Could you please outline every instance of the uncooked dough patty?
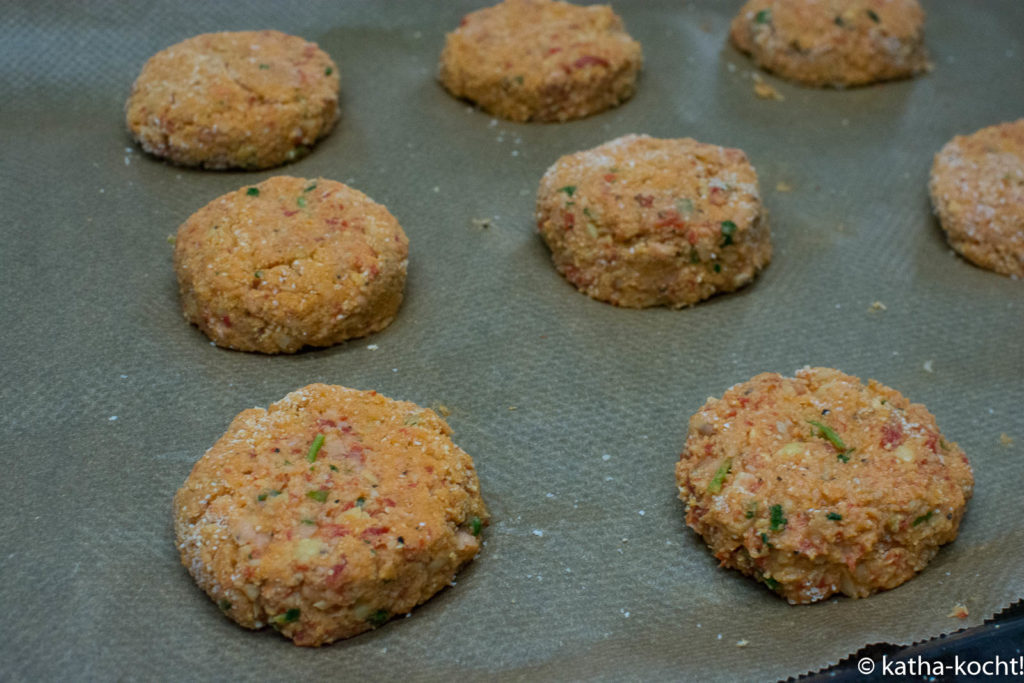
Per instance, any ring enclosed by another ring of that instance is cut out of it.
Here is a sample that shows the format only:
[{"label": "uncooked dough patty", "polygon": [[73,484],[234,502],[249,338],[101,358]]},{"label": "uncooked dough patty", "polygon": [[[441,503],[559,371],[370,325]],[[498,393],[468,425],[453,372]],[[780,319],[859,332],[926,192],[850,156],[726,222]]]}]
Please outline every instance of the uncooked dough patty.
[{"label": "uncooked dough patty", "polygon": [[581,6],[550,0],[506,0],[501,4],[467,14],[458,29],[448,34],[440,63],[440,81],[453,95],[473,101],[487,112],[514,121],[562,121],[584,117],[618,105],[632,96],[642,61],[642,47],[625,32],[621,19],[606,5]]},{"label": "uncooked dough patty", "polygon": [[146,151],[182,165],[219,169],[234,168],[260,169],[276,166],[305,156],[316,141],[329,133],[337,120],[339,84],[338,66],[314,43],[275,31],[206,33],[184,41],[155,54],[143,67],[125,107],[129,131]]},{"label": "uncooked dough patty", "polygon": [[453,581],[456,571],[477,554],[488,517],[471,457],[451,442],[449,426],[432,411],[378,394],[316,383],[293,392],[267,409],[255,408],[241,412],[220,439],[203,455],[174,499],[175,530],[182,561],[195,580],[227,616],[246,628],[274,627],[298,645],[318,646],[380,626],[393,615],[406,613]]},{"label": "uncooked dough patty", "polygon": [[387,209],[362,193],[336,181],[278,176],[217,198],[191,216],[178,230],[174,258],[184,315],[221,347],[267,353],[294,352],[305,346],[327,346],[384,329],[392,321],[402,300],[407,267],[408,241],[400,225]]},{"label": "uncooked dough patty", "polygon": [[659,139],[629,134],[595,148],[562,157],[546,173],[540,183],[537,206],[538,228],[551,250],[556,268],[577,288],[593,298],[624,307],[637,308],[662,305],[677,308],[696,303],[718,292],[732,291],[746,284],[769,262],[771,254],[770,231],[761,204],[756,173],[743,152],[686,139]]},{"label": "uncooked dough patty", "polygon": [[930,192],[933,206],[951,246],[975,264],[1002,274],[1020,278],[1024,277],[1024,118],[1016,121],[987,127],[967,136],[958,136],[945,145],[935,158],[930,176]]},{"label": "uncooked dough patty", "polygon": [[913,76],[930,68],[923,40],[924,12],[917,0],[749,0],[732,21],[731,38],[738,49],[751,55],[757,64],[786,78],[814,86],[856,86],[881,81]]},{"label": "uncooked dough patty", "polygon": [[729,389],[720,400],[712,398],[690,419],[688,440],[675,470],[681,498],[687,505],[686,522],[702,536],[720,563],[755,577],[792,603],[811,603],[838,592],[857,598],[902,584],[924,568],[941,546],[954,540],[973,487],[973,476],[965,454],[956,444],[943,439],[929,410],[874,380],[864,386],[859,379],[828,368],[804,368],[793,379],[768,372]]}]

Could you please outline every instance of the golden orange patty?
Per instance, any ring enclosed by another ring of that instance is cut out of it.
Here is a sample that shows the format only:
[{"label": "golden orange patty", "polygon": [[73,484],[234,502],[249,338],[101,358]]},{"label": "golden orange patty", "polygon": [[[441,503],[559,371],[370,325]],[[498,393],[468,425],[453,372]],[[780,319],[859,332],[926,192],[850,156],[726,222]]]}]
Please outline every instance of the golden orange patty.
[{"label": "golden orange patty", "polygon": [[545,174],[540,183],[536,215],[539,231],[551,250],[555,266],[579,290],[596,299],[629,308],[657,306],[683,307],[705,299],[718,292],[732,291],[748,283],[771,259],[770,231],[761,204],[756,173],[743,152],[686,139],[660,139],[629,134],[595,148],[562,157]]},{"label": "golden orange patty", "polygon": [[126,121],[131,134],[147,152],[182,165],[219,169],[230,168],[260,169],[276,166],[305,156],[317,140],[328,134],[335,124],[338,110],[339,76],[336,64],[314,43],[275,31],[249,31],[203,34],[184,41],[155,54],[144,66],[126,104]]},{"label": "golden orange patty", "polygon": [[855,86],[916,75],[930,68],[923,40],[924,12],[917,0],[749,0],[732,21],[731,38],[738,49],[752,56],[757,64],[788,79],[814,86]]},{"label": "golden orange patty", "polygon": [[791,378],[768,372],[729,389],[720,400],[712,398],[690,419],[688,439],[675,471],[681,498],[687,506],[686,522],[702,536],[721,564],[751,575],[794,604],[819,601],[837,592],[856,598],[900,585],[926,566],[941,545],[953,541],[973,488],[973,475],[965,454],[956,444],[943,439],[929,410],[872,379],[866,386],[859,379],[828,368],[804,368]]},{"label": "golden orange patty", "polygon": [[515,121],[562,121],[584,117],[618,105],[632,96],[642,61],[641,46],[625,32],[620,18],[606,5],[582,6],[551,0],[506,0],[502,3],[466,15],[457,29],[448,34],[440,63],[440,81],[454,96],[471,100],[490,113]]},{"label": "golden orange patty", "polygon": [[217,198],[191,216],[177,231],[174,258],[184,314],[217,344],[226,348],[267,353],[295,352],[305,346],[327,346],[381,330],[391,323],[402,301],[407,266],[408,244],[404,231],[387,209],[362,193],[335,181],[278,176]]},{"label": "golden orange patty", "polygon": [[315,383],[290,394],[267,409],[254,408],[238,414],[226,432],[198,462],[174,500],[175,533],[182,561],[197,583],[229,618],[250,629],[272,626],[299,645],[318,646],[380,626],[394,615],[406,613],[453,581],[455,572],[479,552],[481,531],[488,519],[471,457],[450,441],[450,427],[431,410],[368,392]]},{"label": "golden orange patty", "polygon": [[934,209],[952,247],[975,264],[1002,274],[1018,278],[1024,277],[1024,118],[1016,121],[987,127],[967,136],[958,136],[945,145],[935,157],[931,172],[929,188]]}]

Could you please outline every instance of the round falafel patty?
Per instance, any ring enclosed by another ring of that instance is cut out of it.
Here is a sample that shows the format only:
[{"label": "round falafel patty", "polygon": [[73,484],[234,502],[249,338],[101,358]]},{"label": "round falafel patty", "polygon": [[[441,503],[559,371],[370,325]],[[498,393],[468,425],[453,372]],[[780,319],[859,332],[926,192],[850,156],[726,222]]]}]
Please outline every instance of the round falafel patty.
[{"label": "round falafel patty", "polygon": [[267,353],[292,353],[306,346],[328,346],[381,330],[391,323],[402,301],[407,268],[408,240],[397,220],[383,207],[362,193],[336,181],[278,176],[217,198],[191,216],[177,231],[174,258],[184,315],[220,347]]},{"label": "round falafel patty", "polygon": [[479,552],[481,528],[489,521],[471,457],[450,441],[450,427],[432,411],[375,393],[315,383],[291,393],[265,410],[256,408],[241,412],[220,439],[203,455],[174,499],[175,532],[182,561],[197,583],[230,619],[247,628],[273,627],[300,646],[318,646],[380,626],[393,615],[406,613],[453,581],[455,573]]},{"label": "round falafel patty", "polygon": [[933,206],[950,245],[967,259],[979,266],[1009,276],[1024,278],[1024,118],[1014,121],[987,127],[967,136],[956,136],[936,155],[931,171],[929,188]]},{"label": "round falafel patty", "polygon": [[690,419],[689,436],[675,471],[681,499],[687,504],[686,521],[703,538],[721,564],[757,578],[792,604],[813,603],[838,592],[857,598],[900,585],[923,569],[943,544],[953,541],[973,488],[973,475],[965,454],[957,445],[944,439],[927,409],[872,379],[866,386],[859,379],[828,368],[804,368],[791,378],[768,372],[730,388],[720,400],[712,398]]},{"label": "round falafel patty", "polygon": [[630,308],[661,306],[682,308],[721,292],[732,291],[750,282],[771,259],[770,230],[761,203],[756,173],[743,152],[686,139],[658,139],[643,135],[627,135],[587,151],[564,156],[548,169],[540,183],[536,215],[539,231],[551,250],[556,269],[578,289],[595,299]]},{"label": "round falafel patty", "polygon": [[813,86],[859,86],[881,81],[910,77],[928,70],[930,66],[923,40],[924,12],[918,0],[749,0],[732,21],[730,37],[737,48],[750,55],[758,65],[785,78]]},{"label": "round falafel patty", "polygon": [[580,6],[553,0],[506,0],[502,3],[467,14],[457,29],[447,35],[440,63],[440,81],[451,94],[474,102],[487,112],[510,120],[551,122],[582,118],[618,105],[633,96],[637,76],[642,64],[642,47],[625,32],[620,18],[606,5]]},{"label": "round falafel patty", "polygon": [[301,158],[334,127],[338,116],[339,73],[336,64],[314,43],[276,31],[246,31],[202,34],[162,50],[148,60],[134,84],[125,107],[128,129],[145,151],[180,165],[217,169],[234,168],[259,169],[272,167]]}]

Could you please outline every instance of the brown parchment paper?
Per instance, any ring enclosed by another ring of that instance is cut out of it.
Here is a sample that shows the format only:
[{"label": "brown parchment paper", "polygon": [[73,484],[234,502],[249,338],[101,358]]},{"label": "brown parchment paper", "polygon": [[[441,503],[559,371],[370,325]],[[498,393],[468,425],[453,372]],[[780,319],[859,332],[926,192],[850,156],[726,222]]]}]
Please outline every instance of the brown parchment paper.
[{"label": "brown parchment paper", "polygon": [[[930,212],[926,184],[932,156],[951,136],[1024,115],[1024,4],[1014,1],[925,2],[934,73],[913,80],[847,91],[813,90],[765,76],[786,100],[760,100],[752,93],[751,64],[724,40],[738,2],[616,1],[629,30],[644,46],[646,65],[636,98],[614,111],[563,125],[518,125],[496,120],[449,97],[434,80],[444,33],[480,3],[391,1],[330,3],[6,2],[0,5],[0,128],[3,134],[0,230],[3,473],[0,477],[0,677],[16,680],[147,679],[773,679],[818,669],[871,642],[908,643],[979,623],[1024,594],[1024,351],[1024,284],[979,269],[951,254]],[[450,410],[456,441],[474,456],[494,519],[484,551],[449,590],[378,631],[317,650],[298,649],[272,632],[248,632],[225,620],[179,564],[170,522],[171,498],[193,464],[242,409],[271,402],[312,381],[339,383]],[[735,572],[719,569],[701,541],[684,526],[672,474],[691,414],[709,397],[762,371],[790,372],[806,364],[831,366],[891,385],[936,414],[941,430],[969,453],[978,483],[958,540],[904,587],[869,598],[794,608]],[[267,357],[216,349],[180,316],[167,238],[192,212],[221,194],[277,173],[338,179],[389,206],[412,240],[407,299],[394,325],[372,338],[288,357]],[[750,288],[682,311],[617,309],[579,295],[554,270],[531,218],[538,179],[557,157],[633,131],[742,147],[757,168],[774,229],[775,260]],[[274,28],[317,41],[340,64],[343,93],[340,126],[306,159],[274,172],[201,172],[172,167],[144,155],[124,133],[122,105],[144,60],[161,48],[203,31]],[[946,616],[958,601],[971,612],[963,622]]]}]

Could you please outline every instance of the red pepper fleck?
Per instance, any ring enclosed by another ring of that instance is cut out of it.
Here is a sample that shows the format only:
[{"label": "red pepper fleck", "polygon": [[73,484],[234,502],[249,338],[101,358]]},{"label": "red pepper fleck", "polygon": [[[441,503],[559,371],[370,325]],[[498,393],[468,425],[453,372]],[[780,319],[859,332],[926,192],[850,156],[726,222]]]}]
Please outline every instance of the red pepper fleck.
[{"label": "red pepper fleck", "polygon": [[336,524],[327,524],[320,527],[321,534],[328,538],[344,537],[350,534],[350,530],[342,525]]},{"label": "red pepper fleck", "polygon": [[561,51],[563,49],[560,47],[553,47],[548,49],[547,54],[550,55],[555,54]]},{"label": "red pepper fleck", "polygon": [[328,584],[334,585],[339,582],[347,565],[347,561],[343,558],[340,562],[332,566],[328,573],[327,580]]},{"label": "red pepper fleck", "polygon": [[577,59],[573,64],[574,67],[578,69],[590,65],[598,65],[606,67],[610,66],[609,62],[603,58],[591,55],[586,55]]},{"label": "red pepper fleck", "polygon": [[709,200],[712,205],[720,206],[726,203],[727,199],[723,190],[717,187],[711,187]]},{"label": "red pepper fleck", "polygon": [[603,176],[603,179],[607,182],[614,182],[617,178],[617,176],[613,173],[608,173]]},{"label": "red pepper fleck", "polygon": [[324,418],[319,418],[317,421],[317,425],[320,427],[330,427],[332,428],[337,427],[335,421],[330,419]]},{"label": "red pepper fleck", "polygon": [[658,212],[659,220],[654,224],[656,228],[670,227],[677,228],[685,228],[686,226],[679,213],[675,210],[670,210],[663,212]]},{"label": "red pepper fleck", "polygon": [[694,245],[698,242],[699,238],[698,234],[692,229],[687,231],[687,239],[690,244]]},{"label": "red pepper fleck", "polygon": [[563,213],[564,229],[568,230],[572,229],[575,223],[575,219],[573,214],[568,212]]},{"label": "red pepper fleck", "polygon": [[230,317],[226,315],[222,316],[222,321],[225,326],[229,328],[232,327],[232,323]]},{"label": "red pepper fleck", "polygon": [[931,449],[933,453],[939,453],[938,439],[938,435],[934,433],[931,433],[925,443],[926,447]]},{"label": "red pepper fleck", "polygon": [[463,26],[467,25],[468,21],[468,17],[464,16],[460,21],[460,27]]},{"label": "red pepper fleck", "polygon": [[298,212],[298,210],[284,210],[283,213],[286,217],[290,217],[296,215]]},{"label": "red pepper fleck", "polygon": [[904,439],[904,435],[900,423],[890,422],[883,427],[882,434],[881,445],[883,448],[890,449],[900,445]]},{"label": "red pepper fleck", "polygon": [[651,195],[646,195],[638,194],[634,196],[635,201],[642,206],[647,207],[651,207],[655,198]]}]

